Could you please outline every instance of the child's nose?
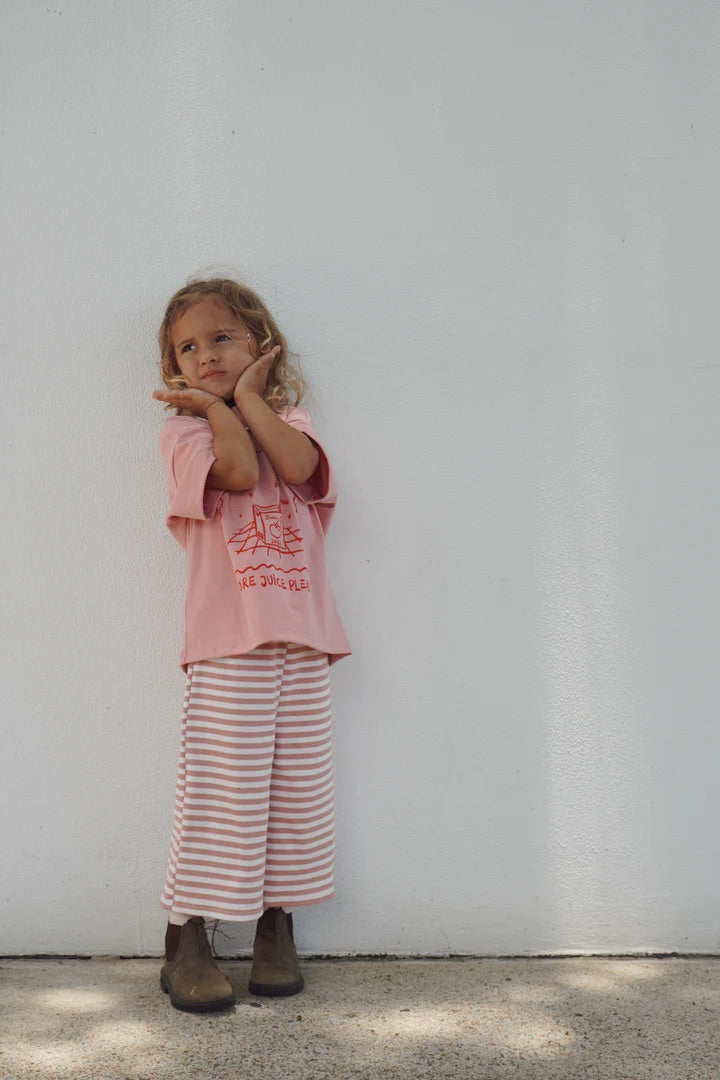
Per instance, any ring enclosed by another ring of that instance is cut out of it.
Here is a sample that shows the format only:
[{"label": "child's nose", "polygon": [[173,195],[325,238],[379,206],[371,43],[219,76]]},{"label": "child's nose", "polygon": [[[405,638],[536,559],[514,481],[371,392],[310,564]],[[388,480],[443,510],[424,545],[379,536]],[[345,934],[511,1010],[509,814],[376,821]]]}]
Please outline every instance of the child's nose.
[{"label": "child's nose", "polygon": [[216,357],[216,352],[213,345],[209,345],[202,347],[200,354],[200,365],[206,365],[212,362]]}]

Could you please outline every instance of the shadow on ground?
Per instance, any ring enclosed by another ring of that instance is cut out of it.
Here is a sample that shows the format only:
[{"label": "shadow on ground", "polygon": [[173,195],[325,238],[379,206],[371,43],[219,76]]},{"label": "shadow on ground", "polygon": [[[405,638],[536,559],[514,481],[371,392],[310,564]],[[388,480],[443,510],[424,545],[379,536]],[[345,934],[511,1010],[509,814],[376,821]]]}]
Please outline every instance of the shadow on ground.
[{"label": "shadow on ground", "polygon": [[716,1080],[720,1073],[720,959],[587,959],[306,961],[306,991],[290,999],[258,999],[247,994],[248,962],[224,962],[238,992],[238,1006],[224,1014],[197,1016],[176,1012],[159,989],[157,960],[5,960],[0,963],[0,1078],[7,1080],[41,1077],[45,1080],[164,1080],[168,1078],[273,1078],[277,1080],[360,1080],[450,1077],[483,1080]]}]

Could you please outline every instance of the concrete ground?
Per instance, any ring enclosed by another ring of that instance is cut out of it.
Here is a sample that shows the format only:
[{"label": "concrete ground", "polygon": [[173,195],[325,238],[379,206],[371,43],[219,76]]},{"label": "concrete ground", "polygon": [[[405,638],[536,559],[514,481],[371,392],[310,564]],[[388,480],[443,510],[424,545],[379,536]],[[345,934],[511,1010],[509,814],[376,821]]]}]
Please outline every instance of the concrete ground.
[{"label": "concrete ground", "polygon": [[717,1080],[720,1076],[720,959],[569,959],[305,960],[306,990],[289,999],[259,999],[247,994],[248,961],[222,962],[239,992],[236,1008],[224,1014],[190,1015],[173,1010],[158,984],[159,961],[143,959],[0,960],[0,1079],[13,1080],[39,1076],[45,1080],[146,1080],[224,1078],[288,1080],[370,1080],[377,1078],[470,1078],[480,1080]]}]

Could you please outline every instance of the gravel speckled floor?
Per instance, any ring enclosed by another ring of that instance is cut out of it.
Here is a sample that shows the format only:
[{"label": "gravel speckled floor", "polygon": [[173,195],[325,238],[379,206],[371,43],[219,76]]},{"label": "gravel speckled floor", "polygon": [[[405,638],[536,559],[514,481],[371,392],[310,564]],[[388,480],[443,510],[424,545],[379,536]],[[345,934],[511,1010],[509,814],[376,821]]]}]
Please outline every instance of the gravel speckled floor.
[{"label": "gravel speckled floor", "polygon": [[44,1080],[161,1080],[172,1078],[247,1078],[251,1080],[361,1080],[452,1077],[492,1080],[717,1080],[720,1075],[720,959],[586,959],[305,961],[306,991],[292,999],[259,999],[247,995],[248,961],[223,963],[240,993],[237,1006],[227,1014],[196,1016],[176,1012],[158,988],[158,960],[0,960],[0,1079],[11,1080],[40,1077]]}]

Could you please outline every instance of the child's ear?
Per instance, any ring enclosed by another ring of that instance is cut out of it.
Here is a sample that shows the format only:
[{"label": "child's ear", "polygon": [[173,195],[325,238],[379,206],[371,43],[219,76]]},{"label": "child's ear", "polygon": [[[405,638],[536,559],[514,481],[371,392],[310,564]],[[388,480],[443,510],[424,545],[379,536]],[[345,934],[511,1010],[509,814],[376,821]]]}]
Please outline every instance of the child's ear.
[{"label": "child's ear", "polygon": [[260,354],[257,345],[257,340],[250,330],[246,328],[248,347],[252,356],[257,359]]}]

